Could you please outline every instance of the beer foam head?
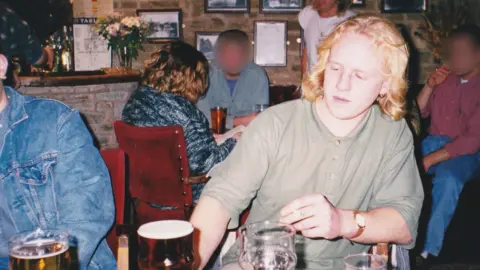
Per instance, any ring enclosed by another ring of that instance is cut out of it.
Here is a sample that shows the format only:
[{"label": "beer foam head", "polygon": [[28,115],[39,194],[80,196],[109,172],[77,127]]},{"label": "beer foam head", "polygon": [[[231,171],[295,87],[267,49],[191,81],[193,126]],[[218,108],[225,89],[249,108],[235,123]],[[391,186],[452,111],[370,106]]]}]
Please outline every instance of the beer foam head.
[{"label": "beer foam head", "polygon": [[145,238],[152,239],[171,239],[183,237],[188,235],[193,232],[193,225],[188,222],[179,220],[166,220],[164,221],[158,221],[145,224],[139,227],[138,231],[138,235]]}]

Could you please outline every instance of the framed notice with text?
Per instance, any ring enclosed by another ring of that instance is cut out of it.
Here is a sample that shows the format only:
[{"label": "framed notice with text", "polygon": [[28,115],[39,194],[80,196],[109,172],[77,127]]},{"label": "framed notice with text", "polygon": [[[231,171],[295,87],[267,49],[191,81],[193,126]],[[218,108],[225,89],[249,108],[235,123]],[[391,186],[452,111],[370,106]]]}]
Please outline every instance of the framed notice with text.
[{"label": "framed notice with text", "polygon": [[74,18],[73,30],[74,42],[74,71],[91,71],[111,67],[112,63],[112,53],[108,46],[108,41],[98,34],[93,28],[97,18]]},{"label": "framed notice with text", "polygon": [[283,67],[287,65],[287,21],[256,21],[254,29],[254,62],[260,66]]}]

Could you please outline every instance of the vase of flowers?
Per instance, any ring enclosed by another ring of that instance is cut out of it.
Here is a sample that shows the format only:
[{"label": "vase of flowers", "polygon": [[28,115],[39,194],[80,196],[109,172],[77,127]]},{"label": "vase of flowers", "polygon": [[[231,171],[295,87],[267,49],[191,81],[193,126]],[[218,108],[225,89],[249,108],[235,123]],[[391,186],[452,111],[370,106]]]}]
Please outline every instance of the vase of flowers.
[{"label": "vase of flowers", "polygon": [[108,45],[117,56],[120,66],[128,68],[131,68],[132,64],[132,60],[138,58],[138,50],[143,50],[142,44],[145,42],[147,37],[152,33],[152,24],[144,21],[139,17],[130,16],[124,17],[117,13],[110,14],[111,15],[97,19],[94,29],[108,41]]}]

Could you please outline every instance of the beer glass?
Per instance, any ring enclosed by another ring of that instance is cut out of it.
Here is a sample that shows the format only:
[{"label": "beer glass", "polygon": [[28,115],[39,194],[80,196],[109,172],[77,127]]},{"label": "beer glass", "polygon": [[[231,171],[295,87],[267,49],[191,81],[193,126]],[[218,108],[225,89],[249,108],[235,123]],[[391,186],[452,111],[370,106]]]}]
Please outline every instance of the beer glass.
[{"label": "beer glass", "polygon": [[215,134],[221,134],[225,133],[226,129],[226,123],[227,109],[223,107],[214,107],[212,108],[211,109],[211,117],[212,129]]},{"label": "beer glass", "polygon": [[28,232],[15,235],[9,240],[9,250],[10,254],[9,261],[9,270],[62,270],[69,269],[71,262],[69,251],[69,238],[67,233],[62,231],[47,230],[38,229],[32,232]]},{"label": "beer glass", "polygon": [[148,223],[143,225],[138,229],[139,243],[139,254],[138,265],[141,270],[172,269],[187,269],[191,270],[194,261],[193,250],[193,227],[189,222],[177,220],[165,220]]},{"label": "beer glass", "polygon": [[385,260],[381,257],[382,256],[363,253],[361,254],[357,254],[348,256],[344,258],[345,264],[345,269],[348,270],[361,270],[359,269],[368,270],[380,270],[387,269],[386,263]]},{"label": "beer glass", "polygon": [[280,223],[273,221],[265,221],[256,223],[246,224],[239,229],[240,241],[240,250],[239,263],[241,268],[245,270],[291,270],[295,269],[297,259],[295,251],[295,230],[291,225]]}]

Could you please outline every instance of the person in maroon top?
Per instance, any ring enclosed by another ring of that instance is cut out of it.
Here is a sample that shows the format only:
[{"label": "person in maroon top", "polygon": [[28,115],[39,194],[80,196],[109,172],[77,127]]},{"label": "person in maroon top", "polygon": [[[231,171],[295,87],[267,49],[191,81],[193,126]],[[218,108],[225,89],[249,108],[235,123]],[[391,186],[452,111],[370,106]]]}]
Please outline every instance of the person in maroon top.
[{"label": "person in maroon top", "polygon": [[438,256],[441,249],[445,232],[456,208],[459,196],[465,183],[473,178],[474,174],[480,170],[480,33],[480,27],[473,25],[462,25],[453,31],[449,41],[448,53],[449,67],[443,66],[436,70],[429,78],[427,83],[417,98],[422,117],[430,119],[429,134],[422,143],[423,165],[426,172],[433,175],[432,210],[428,226],[424,249],[421,255],[425,260],[429,255]]}]

